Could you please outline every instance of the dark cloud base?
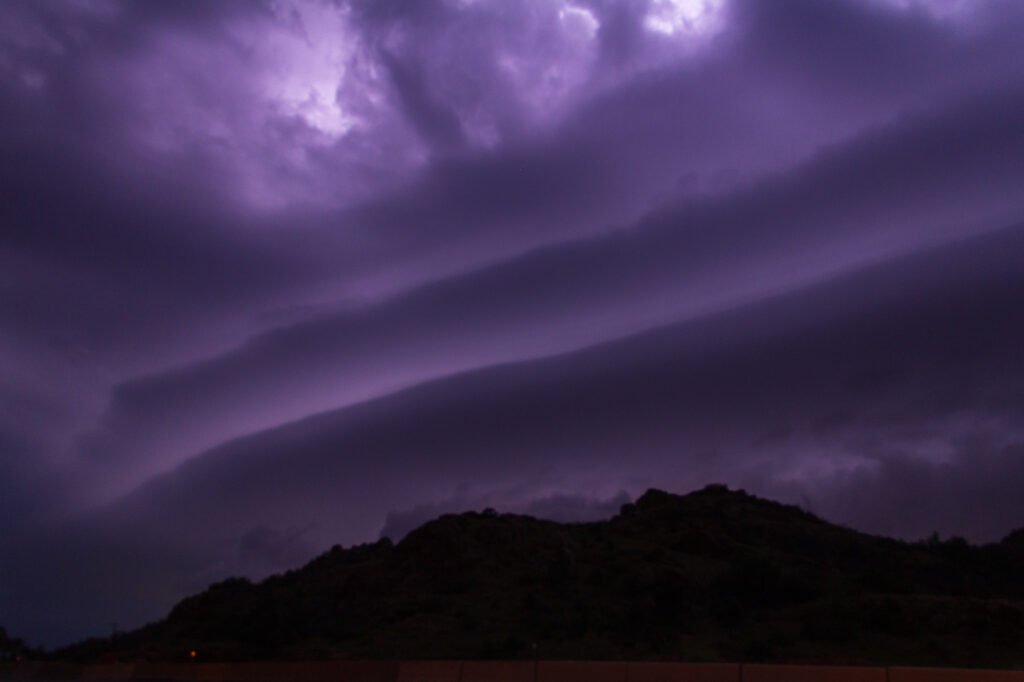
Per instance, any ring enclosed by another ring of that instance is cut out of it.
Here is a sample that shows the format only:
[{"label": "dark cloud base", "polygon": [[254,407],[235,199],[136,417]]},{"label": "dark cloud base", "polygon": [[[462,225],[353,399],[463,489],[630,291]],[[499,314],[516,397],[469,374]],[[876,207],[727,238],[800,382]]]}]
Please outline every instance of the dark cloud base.
[{"label": "dark cloud base", "polygon": [[[873,532],[918,539],[934,530],[981,540],[995,540],[1024,522],[1024,509],[1019,500],[1024,380],[1015,359],[1024,341],[1019,312],[1024,290],[1024,229],[1015,228],[898,260],[773,300],[556,358],[482,370],[426,384],[392,396],[252,436],[212,450],[118,502],[57,531],[63,542],[44,541],[36,565],[62,566],[72,559],[92,577],[82,613],[120,603],[121,622],[142,622],[186,592],[235,571],[256,573],[239,549],[302,527],[302,545],[266,551],[270,571],[332,544],[370,540],[381,531],[399,534],[432,514],[469,507],[502,506],[563,518],[563,508],[584,519],[611,512],[609,504],[534,493],[555,482],[567,487],[628,484],[633,495],[648,484],[683,491],[717,480],[809,506],[826,518]],[[134,585],[109,577],[129,562],[153,583]],[[857,469],[832,471],[826,466],[846,456],[857,457]],[[80,600],[80,582],[54,598]],[[46,574],[35,571],[20,579],[47,586]],[[484,492],[453,495],[458,484]],[[799,472],[825,464],[820,475]]]}]

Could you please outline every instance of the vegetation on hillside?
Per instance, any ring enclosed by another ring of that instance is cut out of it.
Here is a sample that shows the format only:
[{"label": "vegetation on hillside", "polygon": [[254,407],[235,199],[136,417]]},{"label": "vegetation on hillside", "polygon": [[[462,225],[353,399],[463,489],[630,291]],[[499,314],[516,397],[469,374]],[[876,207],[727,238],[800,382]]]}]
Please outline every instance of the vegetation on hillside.
[{"label": "vegetation on hillside", "polygon": [[490,511],[443,516],[416,529],[396,545],[387,540],[346,549],[337,546],[299,569],[255,583],[236,577],[180,602],[163,621],[112,638],[88,640],[56,652],[57,657],[82,661],[125,659],[184,660],[193,649],[205,660],[352,658],[540,658],[844,662],[1014,668],[1024,666],[1024,531],[1017,531],[999,543],[975,547],[960,539],[911,543],[867,535],[826,522],[805,511],[714,485],[682,497],[652,489],[610,521],[564,524]]},{"label": "vegetation on hillside", "polygon": [[25,643],[20,639],[10,636],[3,627],[0,627],[0,661],[12,661],[19,660],[28,654],[29,650]]}]

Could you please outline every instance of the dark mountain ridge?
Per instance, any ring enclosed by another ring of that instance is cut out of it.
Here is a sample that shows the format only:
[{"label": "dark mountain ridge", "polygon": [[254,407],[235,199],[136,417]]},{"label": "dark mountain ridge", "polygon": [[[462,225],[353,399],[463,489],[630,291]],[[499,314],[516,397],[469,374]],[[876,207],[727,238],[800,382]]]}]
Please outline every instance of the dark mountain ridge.
[{"label": "dark mountain ridge", "polygon": [[346,549],[336,546],[302,568],[255,583],[240,578],[228,579],[178,603],[164,620],[111,638],[87,640],[55,652],[55,657],[83,661],[126,659],[177,660],[196,650],[204,660],[328,658],[573,658],[607,659],[860,661],[876,663],[1003,667],[1024,667],[1024,529],[997,543],[975,547],[958,538],[910,543],[865,534],[826,522],[803,510],[712,485],[683,497],[652,489],[607,522],[565,524],[491,511],[444,515],[412,531],[396,545],[387,539]]}]

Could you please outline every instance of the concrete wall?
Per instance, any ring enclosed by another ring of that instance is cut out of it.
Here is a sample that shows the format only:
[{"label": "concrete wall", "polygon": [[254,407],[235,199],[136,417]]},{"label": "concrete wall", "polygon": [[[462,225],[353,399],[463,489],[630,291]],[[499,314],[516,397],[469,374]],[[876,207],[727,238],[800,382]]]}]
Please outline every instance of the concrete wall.
[{"label": "concrete wall", "polygon": [[566,661],[539,661],[537,668],[537,682],[626,682],[626,676],[628,664],[624,662],[588,662]]},{"label": "concrete wall", "polygon": [[926,668],[891,668],[889,682],[1024,682],[1024,671],[957,670]]},{"label": "concrete wall", "polygon": [[537,664],[533,661],[466,661],[463,666],[461,682],[534,682]]},{"label": "concrete wall", "polygon": [[627,682],[740,682],[740,666],[736,664],[689,664],[667,663],[645,663],[637,662],[628,664],[627,671]]},{"label": "concrete wall", "polygon": [[887,682],[886,669],[882,667],[801,666],[747,664],[742,667],[742,682]]},{"label": "concrete wall", "polygon": [[463,663],[458,661],[416,661],[399,663],[397,682],[459,682]]}]

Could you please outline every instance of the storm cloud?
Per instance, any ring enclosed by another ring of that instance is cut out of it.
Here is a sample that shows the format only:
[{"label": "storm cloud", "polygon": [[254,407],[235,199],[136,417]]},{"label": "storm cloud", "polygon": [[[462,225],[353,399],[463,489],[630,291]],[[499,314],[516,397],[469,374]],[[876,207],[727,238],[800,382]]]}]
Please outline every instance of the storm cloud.
[{"label": "storm cloud", "polygon": [[1018,490],[1024,482],[1024,194],[1024,8],[1011,0],[704,0],[672,0],[176,3],[82,0],[0,6],[0,407],[0,530],[16,549],[0,558],[0,612],[9,631],[48,646],[157,619],[180,597],[230,575],[257,577],[294,567],[330,546],[399,537],[436,514],[488,507],[568,521],[606,517],[649,486],[681,492],[717,481],[806,506],[828,519],[867,531],[917,539],[933,531],[989,542],[1024,524]]}]

